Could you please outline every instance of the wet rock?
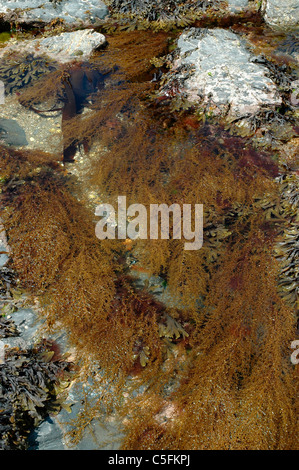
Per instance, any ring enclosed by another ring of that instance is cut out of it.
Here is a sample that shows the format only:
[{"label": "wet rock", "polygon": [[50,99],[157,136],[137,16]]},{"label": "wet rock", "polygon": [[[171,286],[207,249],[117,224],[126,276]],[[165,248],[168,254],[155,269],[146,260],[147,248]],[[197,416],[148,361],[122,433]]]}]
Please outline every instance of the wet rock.
[{"label": "wet rock", "polygon": [[5,86],[3,81],[0,81],[0,105],[5,103]]},{"label": "wet rock", "polygon": [[287,30],[291,28],[299,28],[299,4],[298,0],[264,0],[265,21],[272,27]]},{"label": "wet rock", "polygon": [[6,248],[0,240],[0,252],[1,250],[0,259],[0,268],[1,268],[5,265],[9,258],[8,259],[8,254],[5,252],[7,251]]},{"label": "wet rock", "polygon": [[277,49],[277,52],[289,55],[293,58],[299,63],[299,39],[298,34],[294,33],[292,33],[287,35],[286,39],[280,43]]},{"label": "wet rock", "polygon": [[247,0],[228,0],[228,8],[230,12],[234,13],[238,13],[241,11],[246,10],[249,5],[249,1]]},{"label": "wet rock", "polygon": [[32,309],[28,308],[29,309],[20,309],[13,313],[12,317],[15,324],[19,331],[22,338],[26,343],[28,347],[33,345],[36,340],[38,336],[38,332],[43,323],[43,322],[38,320],[36,313]]},{"label": "wet rock", "polygon": [[86,399],[86,392],[88,393],[88,397],[92,399],[92,392],[86,388],[86,385],[81,382],[77,382],[69,391],[68,400],[70,407],[70,411],[63,409],[55,416],[49,417],[34,430],[29,437],[29,450],[65,450],[69,449],[74,450],[116,450],[120,448],[123,436],[119,428],[119,424],[112,417],[109,421],[103,416],[93,420],[85,429],[79,443],[73,444],[66,436],[66,432],[71,432],[75,425],[72,421],[76,419],[83,408],[83,405]]},{"label": "wet rock", "polygon": [[61,430],[56,422],[55,417],[49,417],[33,431],[29,437],[29,450],[66,450],[62,442],[63,435]]},{"label": "wet rock", "polygon": [[16,120],[12,119],[0,119],[0,140],[4,141],[5,144],[12,146],[25,146],[28,144],[25,133],[23,129]]},{"label": "wet rock", "polygon": [[0,13],[5,21],[12,21],[29,24],[34,23],[49,23],[58,17],[68,24],[94,24],[99,20],[105,18],[108,14],[108,9],[104,2],[97,0],[62,0],[58,1],[46,0],[18,0],[14,1],[0,0]]},{"label": "wet rock", "polygon": [[159,276],[153,276],[148,273],[145,268],[134,269],[136,265],[131,265],[130,273],[134,280],[133,284],[137,289],[146,290],[159,302],[163,304],[168,308],[179,308],[183,309],[187,307],[182,303],[180,296],[175,294],[171,292],[164,279]]},{"label": "wet rock", "polygon": [[290,98],[290,102],[292,106],[297,107],[299,106],[299,80],[297,80],[292,82],[291,93]]},{"label": "wet rock", "polygon": [[[79,61],[88,59],[91,54],[106,43],[106,39],[104,35],[96,32],[92,29],[83,29],[78,31],[62,33],[58,35],[46,37],[40,39],[26,40],[14,43],[8,45],[0,51],[0,57],[7,62],[16,55],[23,56],[28,63],[28,68],[31,62],[37,63],[38,70],[35,70],[32,66],[33,72],[41,72],[46,71],[47,67],[43,67],[43,62],[50,60],[48,67],[49,71],[58,62],[64,63],[75,60]],[[15,59],[17,63],[20,59],[17,57]]]},{"label": "wet rock", "polygon": [[171,70],[163,80],[160,92],[161,96],[186,101],[201,108],[214,115],[227,115],[231,118],[254,114],[263,106],[273,106],[280,105],[281,101],[276,84],[267,76],[268,68],[262,64],[254,63],[255,57],[248,49],[246,41],[230,31],[221,29],[210,30],[198,28],[191,28],[182,34],[178,41],[178,51],[174,57]]},{"label": "wet rock", "polygon": [[22,308],[12,313],[11,318],[19,334],[3,338],[2,342],[6,346],[10,348],[18,348],[25,349],[33,347],[39,336],[39,332],[44,322],[38,320],[36,313],[31,309],[22,309]]},{"label": "wet rock", "polygon": [[87,30],[81,30],[67,33],[63,33],[57,36],[46,37],[40,40],[33,40],[31,44],[35,47],[38,46],[39,49],[61,62],[63,62],[74,59],[86,59],[97,49],[105,44],[106,40],[104,35],[88,28]]}]

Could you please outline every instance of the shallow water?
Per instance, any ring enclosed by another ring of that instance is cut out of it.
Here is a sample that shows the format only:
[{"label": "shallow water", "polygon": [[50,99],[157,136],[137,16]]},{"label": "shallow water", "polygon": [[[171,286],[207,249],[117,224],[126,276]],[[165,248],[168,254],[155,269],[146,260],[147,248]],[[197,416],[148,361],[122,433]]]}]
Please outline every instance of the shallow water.
[{"label": "shallow water", "polygon": [[[294,222],[295,216],[281,207],[277,176],[283,172],[278,149],[268,144],[262,146],[252,139],[253,133],[242,135],[205,115],[200,118],[190,110],[172,111],[167,104],[160,103],[154,94],[159,85],[158,78],[166,65],[153,67],[149,59],[167,53],[176,33],[136,33],[108,36],[108,48],[94,55],[88,63],[64,68],[65,75],[53,75],[51,97],[48,93],[48,74],[31,89],[22,87],[8,100],[1,116],[4,144],[16,145],[6,128],[12,118],[26,135],[28,145],[18,141],[20,152],[13,156],[18,163],[13,177],[20,180],[19,186],[4,187],[7,205],[17,218],[6,222],[21,280],[31,292],[55,306],[48,319],[55,331],[54,320],[71,334],[71,339],[85,358],[89,354],[109,368],[109,351],[112,373],[118,379],[112,361],[131,378],[145,376],[145,381],[154,379],[145,371],[152,366],[158,385],[160,378],[155,367],[161,356],[183,358],[194,351],[194,362],[199,362],[198,357],[206,357],[208,369],[199,363],[198,367],[206,379],[222,357],[234,366],[239,377],[217,376],[219,390],[227,379],[234,394],[251,383],[251,367],[263,356],[261,336],[270,349],[270,340],[265,332],[273,333],[271,323],[265,312],[270,312],[273,298],[278,310],[277,328],[284,328],[283,341],[295,330],[286,320],[285,326],[279,322],[295,310],[292,302],[286,305],[275,296],[274,274],[267,271],[273,264],[279,273],[273,253],[277,237],[282,237],[285,226]],[[119,240],[113,245],[100,244],[99,256],[93,259],[93,251],[99,250],[96,238],[88,238],[95,224],[94,210],[97,204],[107,202],[115,204],[116,196],[125,194],[131,203],[203,203],[205,208],[204,249],[190,257],[175,240],[144,243]],[[154,435],[146,420],[157,422],[160,410],[156,403],[158,392],[175,407],[189,409],[193,391],[200,388],[194,378],[192,367],[185,369],[178,358],[174,368],[176,375],[182,366],[187,378],[177,396],[167,389],[162,371],[160,390],[153,385],[153,418],[144,404],[131,409],[138,427],[138,409],[146,415],[139,429],[129,428],[130,440],[125,445],[141,446]],[[64,423],[73,418],[64,411],[56,418],[51,417],[30,434],[31,449],[65,448],[62,430],[70,430]],[[76,448],[118,448],[124,444],[113,421],[105,430],[100,419],[91,422]],[[295,37],[280,35],[269,45],[264,30],[241,26],[240,30],[251,37],[258,50],[267,49],[268,54],[278,51],[288,54],[293,68],[297,49]],[[69,391],[75,417],[80,409],[83,389]],[[111,328],[104,339],[99,324],[111,320]],[[110,294],[102,305],[94,286]],[[79,210],[87,215],[88,229],[75,215]],[[30,151],[39,149],[53,154],[49,156],[30,156]],[[207,382],[195,400],[199,403],[206,398]],[[241,354],[245,345],[250,347],[252,362]],[[100,346],[89,338],[93,331],[97,331]],[[33,240],[44,248],[40,251],[32,248]],[[153,48],[145,49],[150,40],[156,42]],[[210,351],[215,351],[215,364],[210,358]],[[14,179],[7,171],[6,182]],[[156,352],[156,343],[161,343],[161,351]],[[291,139],[297,135],[291,125]],[[26,103],[26,107],[19,103],[19,96]],[[134,290],[133,301],[127,291]],[[76,224],[75,234],[69,227]],[[30,216],[31,204],[35,212]]]}]

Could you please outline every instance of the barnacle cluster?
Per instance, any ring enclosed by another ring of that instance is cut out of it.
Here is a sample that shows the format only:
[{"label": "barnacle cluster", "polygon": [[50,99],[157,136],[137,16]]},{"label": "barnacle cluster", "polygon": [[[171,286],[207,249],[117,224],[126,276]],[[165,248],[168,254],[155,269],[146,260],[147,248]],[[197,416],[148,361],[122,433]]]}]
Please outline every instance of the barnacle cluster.
[{"label": "barnacle cluster", "polygon": [[43,75],[55,70],[57,68],[57,64],[52,60],[44,56],[36,56],[32,53],[26,54],[12,53],[14,54],[7,54],[3,56],[0,66],[0,79],[4,81],[5,85],[6,93],[11,93],[29,84],[38,79]]}]

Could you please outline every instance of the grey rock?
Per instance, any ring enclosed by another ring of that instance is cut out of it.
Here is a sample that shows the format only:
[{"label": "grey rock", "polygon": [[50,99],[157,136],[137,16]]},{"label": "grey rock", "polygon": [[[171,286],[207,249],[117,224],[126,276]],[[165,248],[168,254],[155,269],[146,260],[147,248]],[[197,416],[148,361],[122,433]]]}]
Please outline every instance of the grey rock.
[{"label": "grey rock", "polygon": [[0,105],[5,104],[5,86],[4,82],[0,80]]},{"label": "grey rock", "polygon": [[15,336],[7,337],[2,339],[2,343],[7,347],[12,348],[18,348],[26,350],[32,346],[36,343],[38,337],[38,333],[41,327],[43,322],[38,319],[36,313],[31,309],[25,309],[21,308],[12,313],[11,318],[18,330],[20,336]]},{"label": "grey rock", "polygon": [[178,96],[184,97],[191,103],[207,107],[216,115],[222,115],[228,113],[230,117],[238,117],[242,115],[255,113],[264,105],[271,106],[282,104],[276,85],[267,75],[268,70],[264,65],[254,63],[255,56],[250,52],[245,41],[237,35],[228,30],[218,29],[209,30],[197,28],[191,28],[182,34],[178,41],[178,53],[173,62],[173,67],[168,75],[169,79],[161,90],[161,94],[167,95],[171,88],[178,90]]},{"label": "grey rock", "polygon": [[41,49],[43,52],[61,62],[76,58],[83,59],[88,58],[92,53],[94,51],[105,44],[106,40],[105,36],[90,29],[85,29],[72,32],[63,33],[59,35],[44,38],[40,40],[33,40],[30,45],[38,45],[40,53]]},{"label": "grey rock", "polygon": [[29,450],[65,450],[62,440],[62,432],[57,423],[55,419],[49,417],[43,422],[33,431],[29,437]]},{"label": "grey rock", "polygon": [[228,0],[228,10],[232,13],[238,13],[248,8],[249,6],[249,1],[247,0]]},{"label": "grey rock", "polygon": [[83,434],[78,444],[72,445],[64,435],[72,429],[72,420],[76,420],[83,408],[86,398],[93,400],[95,397],[92,391],[87,385],[80,382],[78,382],[72,386],[69,392],[67,401],[71,408],[70,413],[63,409],[58,414],[47,419],[31,433],[29,440],[30,450],[61,450],[65,449],[78,450],[118,450],[121,446],[123,436],[120,424],[113,418],[107,421],[104,411],[99,413],[100,417],[95,419],[84,429]]},{"label": "grey rock", "polygon": [[295,29],[299,28],[299,0],[264,0],[263,4],[264,14],[265,21],[272,27],[278,29],[286,30]]},{"label": "grey rock", "polygon": [[0,140],[3,140],[5,144],[12,146],[24,146],[28,145],[28,144],[24,130],[20,126],[16,120],[10,119],[6,119],[2,118],[0,121]]},{"label": "grey rock", "polygon": [[[70,448],[70,444],[65,437],[65,433],[72,429],[71,421],[76,419],[83,408],[84,400],[89,399],[93,402],[97,397],[92,386],[92,378],[87,383],[78,381],[70,387],[67,399],[68,404],[71,406],[71,414],[64,409],[54,416],[50,416],[46,419],[36,428],[31,433],[29,437],[29,450],[66,450]],[[93,420],[86,428],[79,443],[73,448],[77,450],[94,450],[98,449],[107,450],[116,450],[120,448],[123,438],[122,427],[115,417],[110,417],[109,421],[104,410],[99,410],[99,417]],[[21,349],[26,349],[35,344],[43,335],[44,320],[40,318],[33,308],[19,308],[10,315],[11,319],[16,326],[20,336],[13,337],[1,338],[1,346],[12,348],[17,347]],[[69,351],[68,334],[63,330],[61,330],[52,337],[58,344],[62,353]],[[7,250],[8,248],[6,235],[0,219],[0,250]],[[0,266],[3,266],[5,261],[0,258]],[[0,397],[1,395],[1,383],[0,385]]]},{"label": "grey rock", "polygon": [[290,101],[292,105],[293,106],[299,106],[299,80],[295,80],[297,81],[292,82],[292,88],[291,86],[292,92],[290,97]]},{"label": "grey rock", "polygon": [[[7,254],[3,253],[1,253],[0,256],[0,268],[2,268],[7,262],[9,258]],[[6,251],[6,246],[0,242],[0,251]]]},{"label": "grey rock", "polygon": [[36,341],[38,334],[43,322],[38,320],[36,313],[31,309],[25,309],[21,308],[16,311],[12,314],[12,319],[17,327],[20,334],[20,338],[26,342],[27,346],[31,345]]},{"label": "grey rock", "polygon": [[68,24],[93,24],[104,18],[108,15],[108,9],[105,3],[100,0],[63,0],[59,1],[43,0],[18,0],[14,1],[4,0],[0,0],[0,15],[2,12],[4,20],[8,20],[18,21],[18,23],[48,23],[57,18],[64,20]]},{"label": "grey rock", "polygon": [[[5,266],[9,259],[9,255],[10,249],[7,240],[6,232],[5,231],[1,218],[0,219],[0,251],[5,253],[1,253],[0,258],[0,268],[2,268]],[[0,300],[1,302],[1,298]]]},{"label": "grey rock", "polygon": [[152,276],[146,273],[141,272],[132,270],[131,274],[134,279],[134,284],[136,288],[141,290],[145,289],[157,299],[157,301],[162,303],[168,308],[179,308],[183,309],[187,307],[182,303],[180,296],[174,294],[170,291],[169,287],[165,285],[164,279],[159,276]]},{"label": "grey rock", "polygon": [[[9,258],[7,257],[9,256],[3,253],[0,256],[0,267],[4,266],[8,260]],[[1,252],[3,248],[1,244],[0,247]]]},{"label": "grey rock", "polygon": [[36,56],[46,55],[54,61],[64,63],[75,60],[80,61],[88,59],[92,53],[106,43],[106,39],[103,34],[96,32],[92,29],[83,29],[78,31],[62,33],[58,35],[46,37],[39,39],[21,41],[16,43],[10,44],[0,50],[0,58],[4,56],[8,53],[13,53],[17,52],[25,54],[32,54]]}]

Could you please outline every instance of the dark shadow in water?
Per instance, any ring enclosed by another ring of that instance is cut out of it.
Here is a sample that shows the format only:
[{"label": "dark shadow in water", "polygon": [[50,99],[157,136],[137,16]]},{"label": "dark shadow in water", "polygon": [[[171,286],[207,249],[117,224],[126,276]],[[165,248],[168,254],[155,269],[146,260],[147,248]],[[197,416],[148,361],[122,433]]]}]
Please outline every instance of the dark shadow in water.
[{"label": "dark shadow in water", "polygon": [[[105,76],[97,70],[86,68],[88,67],[78,66],[74,66],[69,72],[64,74],[62,79],[64,87],[64,96],[62,100],[64,104],[62,112],[62,131],[64,134],[64,130],[66,122],[82,112],[84,107],[87,103],[92,94],[93,94],[104,87]],[[83,144],[85,151],[87,151],[87,143],[74,141],[69,145],[64,145],[63,154],[63,162],[73,162],[78,144]]]}]

